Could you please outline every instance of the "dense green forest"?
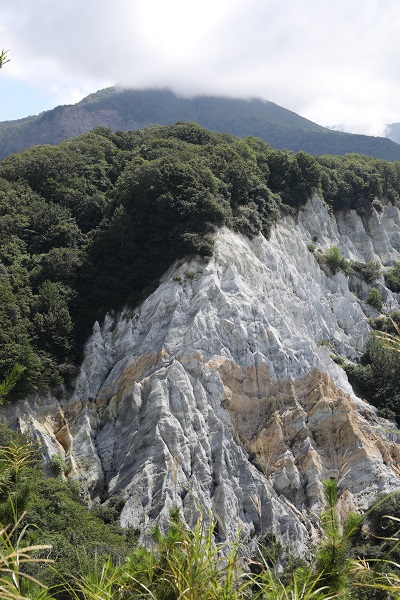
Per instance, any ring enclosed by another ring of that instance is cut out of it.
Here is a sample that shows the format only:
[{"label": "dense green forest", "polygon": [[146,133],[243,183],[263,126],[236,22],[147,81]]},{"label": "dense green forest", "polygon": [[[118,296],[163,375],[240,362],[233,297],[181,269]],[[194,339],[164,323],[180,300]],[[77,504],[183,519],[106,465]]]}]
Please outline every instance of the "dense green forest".
[{"label": "dense green forest", "polygon": [[262,233],[267,237],[282,213],[293,212],[317,190],[332,211],[351,208],[366,216],[373,206],[381,208],[379,199],[384,196],[397,204],[400,190],[400,165],[356,155],[312,157],[303,152],[276,151],[257,138],[239,139],[226,134],[214,134],[192,123],[179,123],[172,126],[152,126],[140,131],[114,133],[102,127],[54,146],[38,146],[7,158],[0,165],[0,295],[1,299],[0,380],[5,378],[16,362],[26,368],[13,392],[12,397],[55,386],[73,375],[81,357],[83,343],[96,319],[102,319],[107,311],[117,310],[126,304],[134,306],[151,291],[166,268],[178,257],[199,254],[206,260],[212,253],[215,227],[225,225],[250,236]]}]

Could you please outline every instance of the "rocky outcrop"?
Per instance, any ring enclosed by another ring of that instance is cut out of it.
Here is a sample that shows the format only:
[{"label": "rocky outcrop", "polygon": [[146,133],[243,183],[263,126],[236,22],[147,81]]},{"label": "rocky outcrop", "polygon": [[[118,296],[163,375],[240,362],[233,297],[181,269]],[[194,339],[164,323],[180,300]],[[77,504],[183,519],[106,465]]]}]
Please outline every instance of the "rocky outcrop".
[{"label": "rocky outcrop", "polygon": [[[366,508],[377,493],[400,487],[399,437],[385,421],[377,417],[375,410],[354,394],[344,372],[329,358],[333,350],[351,360],[360,355],[369,333],[367,306],[350,291],[348,278],[342,273],[328,277],[307,247],[312,240],[318,251],[337,244],[344,256],[361,261],[376,260],[387,266],[400,259],[400,212],[389,204],[381,214],[374,213],[366,224],[354,213],[331,218],[316,196],[295,217],[287,217],[277,225],[268,242],[261,236],[252,240],[224,229],[217,234],[215,254],[208,264],[195,260],[175,264],[165,275],[157,290],[136,310],[126,310],[95,324],[76,385],[57,399],[50,396],[32,398],[2,410],[10,423],[17,419],[22,428],[31,430],[44,441],[49,455],[62,452],[69,466],[69,476],[79,480],[91,501],[106,501],[111,494],[122,494],[127,500],[120,521],[143,531],[155,522],[165,526],[171,508],[177,505],[188,521],[202,510],[216,514],[219,537],[253,537],[271,531],[293,552],[304,552],[317,527],[322,498],[322,480],[333,476],[339,480],[342,513]],[[384,287],[383,278],[379,284],[388,307],[398,306],[398,297]]]}]

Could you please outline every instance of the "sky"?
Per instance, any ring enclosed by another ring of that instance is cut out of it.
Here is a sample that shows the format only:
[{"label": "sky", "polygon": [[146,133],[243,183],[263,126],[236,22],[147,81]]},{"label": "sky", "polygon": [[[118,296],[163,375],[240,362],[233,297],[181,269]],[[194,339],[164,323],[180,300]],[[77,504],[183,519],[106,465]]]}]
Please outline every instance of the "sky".
[{"label": "sky", "polygon": [[90,93],[111,85],[136,88],[168,88],[185,97],[201,94],[267,99],[322,125],[333,126],[352,132],[381,135],[386,123],[400,122],[400,0],[234,0],[60,0],[0,0],[0,49],[7,49],[10,60],[0,71],[0,121],[16,119],[39,113],[61,104],[73,104]]}]

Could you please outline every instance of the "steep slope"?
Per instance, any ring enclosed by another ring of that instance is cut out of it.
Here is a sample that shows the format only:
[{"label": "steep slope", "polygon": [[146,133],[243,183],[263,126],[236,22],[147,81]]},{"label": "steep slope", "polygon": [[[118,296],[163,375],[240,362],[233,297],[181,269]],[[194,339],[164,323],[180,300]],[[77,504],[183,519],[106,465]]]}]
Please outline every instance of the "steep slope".
[{"label": "steep slope", "polygon": [[[136,310],[108,316],[103,324],[96,324],[87,346],[80,374],[73,389],[60,397],[33,397],[1,410],[8,422],[32,431],[45,443],[49,456],[60,452],[67,460],[70,476],[77,478],[92,501],[105,501],[111,494],[122,494],[127,500],[121,516],[122,523],[143,530],[155,522],[166,525],[170,508],[177,505],[189,521],[201,508],[213,510],[219,519],[219,536],[255,536],[271,531],[295,553],[304,552],[315,531],[322,498],[322,480],[333,476],[339,480],[342,512],[367,507],[377,493],[400,487],[400,440],[384,420],[378,418],[374,409],[355,396],[343,371],[330,359],[330,350],[320,342],[328,340],[336,352],[353,360],[364,346],[369,330],[366,316],[375,312],[351,293],[348,279],[341,273],[328,278],[307,246],[317,234],[321,250],[336,243],[346,257],[390,264],[400,259],[400,212],[389,204],[381,214],[375,212],[365,225],[355,212],[331,218],[316,195],[295,217],[287,217],[275,227],[268,242],[261,235],[251,240],[222,228],[218,234],[214,256],[207,265],[197,260],[176,263],[165,275],[157,290]],[[387,307],[397,307],[399,298],[379,283]]]},{"label": "steep slope", "polygon": [[277,149],[302,150],[312,154],[327,154],[342,155],[348,153],[358,153],[388,160],[400,160],[400,146],[389,139],[331,131],[271,102],[258,99],[247,100],[221,97],[201,96],[188,99],[177,96],[169,90],[122,90],[112,87],[92,94],[75,105],[60,106],[36,116],[16,121],[0,123],[0,160],[11,154],[38,144],[55,144],[69,137],[86,132],[97,126],[103,126],[122,131],[137,129],[153,123],[166,125],[181,121],[193,121],[214,132],[225,132],[242,137],[253,136],[261,138]]}]

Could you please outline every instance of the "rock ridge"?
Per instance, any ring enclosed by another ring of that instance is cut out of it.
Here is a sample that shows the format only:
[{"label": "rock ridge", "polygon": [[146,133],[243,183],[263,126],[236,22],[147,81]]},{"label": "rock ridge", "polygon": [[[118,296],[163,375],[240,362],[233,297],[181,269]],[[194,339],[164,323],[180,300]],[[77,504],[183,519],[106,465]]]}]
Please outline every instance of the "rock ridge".
[{"label": "rock ridge", "polygon": [[[6,420],[38,435],[47,448],[47,459],[60,452],[68,464],[69,476],[80,481],[88,499],[99,503],[116,493],[127,499],[120,521],[145,533],[155,522],[166,528],[171,507],[177,506],[188,522],[201,511],[213,511],[218,520],[218,536],[233,539],[239,530],[244,540],[271,532],[294,553],[304,553],[316,534],[322,501],[322,480],[333,476],[339,480],[342,513],[365,509],[378,493],[400,488],[399,438],[392,426],[377,416],[376,410],[355,395],[343,370],[329,357],[333,351],[353,361],[360,355],[369,333],[368,316],[374,311],[352,293],[350,280],[342,272],[328,278],[307,246],[313,241],[321,251],[336,244],[345,257],[360,261],[376,260],[386,267],[400,259],[400,212],[388,204],[380,215],[375,211],[366,223],[353,212],[331,217],[317,195],[294,217],[288,215],[274,228],[269,241],[260,236],[251,240],[225,229],[218,231],[214,255],[207,265],[196,259],[178,262],[169,269],[155,291],[135,310],[126,309],[95,324],[75,386],[59,396],[37,396],[1,409]],[[387,290],[382,277],[378,283],[387,309],[398,307],[398,295]]]}]

